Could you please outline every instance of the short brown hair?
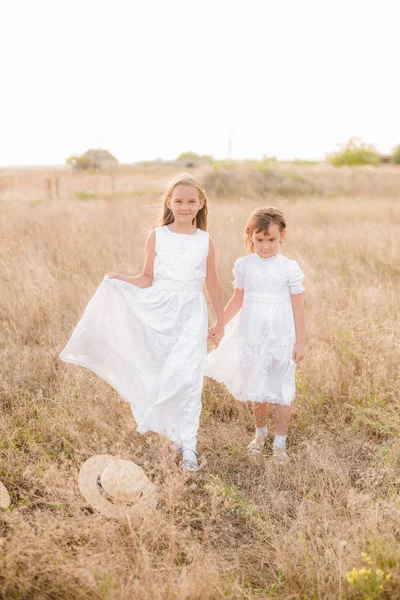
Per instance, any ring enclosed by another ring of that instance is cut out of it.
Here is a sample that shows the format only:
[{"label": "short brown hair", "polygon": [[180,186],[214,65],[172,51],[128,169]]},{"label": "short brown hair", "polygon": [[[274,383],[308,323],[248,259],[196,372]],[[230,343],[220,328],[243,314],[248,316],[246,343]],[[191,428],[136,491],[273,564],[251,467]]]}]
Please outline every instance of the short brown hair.
[{"label": "short brown hair", "polygon": [[268,234],[271,224],[277,224],[281,233],[286,229],[286,220],[282,212],[275,207],[269,207],[263,208],[264,207],[255,209],[250,216],[246,224],[245,231],[245,245],[254,253],[254,245],[251,238],[254,232],[258,233],[261,232]]}]

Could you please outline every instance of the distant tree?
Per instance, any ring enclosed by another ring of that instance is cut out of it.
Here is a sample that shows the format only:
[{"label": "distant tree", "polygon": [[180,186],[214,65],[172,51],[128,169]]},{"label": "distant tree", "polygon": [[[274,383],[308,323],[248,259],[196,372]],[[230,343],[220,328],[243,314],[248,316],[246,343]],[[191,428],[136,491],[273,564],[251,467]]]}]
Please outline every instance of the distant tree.
[{"label": "distant tree", "polygon": [[201,157],[196,153],[192,151],[187,151],[183,153],[182,153],[178,156],[176,160],[180,161],[197,160]]},{"label": "distant tree", "polygon": [[70,165],[68,166],[74,167],[76,162],[78,158],[78,156],[76,155],[70,155],[66,160],[66,164]]},{"label": "distant tree", "polygon": [[392,162],[395,164],[400,164],[400,144],[393,149],[392,156]]},{"label": "distant tree", "polygon": [[76,155],[72,155],[66,159],[66,163],[75,169],[80,170],[88,169],[90,165],[90,159],[88,156],[80,155],[82,156]]},{"label": "distant tree", "polygon": [[366,143],[359,138],[353,137],[345,144],[340,146],[338,150],[326,156],[328,162],[338,167],[343,166],[374,165],[380,164],[380,155],[377,151],[374,146]]}]

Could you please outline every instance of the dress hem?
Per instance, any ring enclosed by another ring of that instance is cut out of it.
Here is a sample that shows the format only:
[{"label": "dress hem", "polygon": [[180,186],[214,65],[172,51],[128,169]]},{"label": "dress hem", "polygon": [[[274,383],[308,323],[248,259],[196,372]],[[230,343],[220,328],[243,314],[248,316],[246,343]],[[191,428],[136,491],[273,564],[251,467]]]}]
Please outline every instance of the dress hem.
[{"label": "dress hem", "polygon": [[91,366],[81,361],[74,359],[67,358],[60,354],[59,356],[62,361],[66,363],[77,365],[87,369],[91,371],[97,375],[112,387],[118,393],[122,400],[126,402],[130,405],[133,417],[135,421],[136,425],[136,431],[142,435],[148,432],[156,433],[162,435],[169,440],[176,443],[179,443],[179,436],[169,435],[168,432],[159,428],[154,430],[143,423],[140,425],[134,414],[132,402],[126,398],[115,384],[97,370]]},{"label": "dress hem", "polygon": [[[132,407],[131,401],[126,398],[114,383],[113,383],[106,377],[97,370],[91,366],[81,361],[74,359],[66,358],[60,354],[59,356],[62,361],[70,364],[74,364],[88,369],[97,375],[102,379],[108,383],[112,388],[116,390],[120,397]],[[135,417],[134,418],[137,426],[138,431],[140,427]]]},{"label": "dress hem", "polygon": [[231,395],[237,400],[241,402],[254,402],[276,404],[283,406],[291,406],[295,396],[289,399],[280,398],[271,396],[263,396],[255,394],[251,394],[245,395],[240,392],[234,392],[230,389],[228,384],[226,382],[219,380],[212,376],[206,374],[206,376],[212,379],[218,383],[223,384]]}]

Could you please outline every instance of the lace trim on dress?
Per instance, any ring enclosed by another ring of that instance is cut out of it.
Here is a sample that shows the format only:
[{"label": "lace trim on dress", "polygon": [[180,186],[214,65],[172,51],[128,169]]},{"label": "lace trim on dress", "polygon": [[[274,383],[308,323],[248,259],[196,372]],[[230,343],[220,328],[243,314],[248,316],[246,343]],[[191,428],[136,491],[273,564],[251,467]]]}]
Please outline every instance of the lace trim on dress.
[{"label": "lace trim on dress", "polygon": [[[290,406],[294,398],[294,394],[283,398],[273,396],[258,394],[245,394],[241,392],[230,389],[229,382],[224,382],[225,387],[226,387],[231,395],[237,400],[241,401],[264,402],[286,406]],[[209,377],[218,383],[218,380],[211,376],[207,376]],[[214,374],[218,376],[217,372]]]},{"label": "lace trim on dress", "polygon": [[293,397],[283,398],[279,398],[271,396],[264,396],[255,394],[251,394],[245,395],[242,393],[236,393],[230,392],[232,396],[236,399],[240,401],[246,401],[259,402],[261,403],[266,402],[279,405],[286,406],[290,406],[293,400]]},{"label": "lace trim on dress", "polygon": [[264,258],[260,256],[255,252],[253,254],[255,255],[256,259],[264,263],[276,261],[275,260],[280,256],[279,249],[278,252],[275,254],[269,257]]},{"label": "lace trim on dress", "polygon": [[290,286],[290,294],[293,295],[299,294],[304,292],[305,288],[303,285],[294,285]]}]

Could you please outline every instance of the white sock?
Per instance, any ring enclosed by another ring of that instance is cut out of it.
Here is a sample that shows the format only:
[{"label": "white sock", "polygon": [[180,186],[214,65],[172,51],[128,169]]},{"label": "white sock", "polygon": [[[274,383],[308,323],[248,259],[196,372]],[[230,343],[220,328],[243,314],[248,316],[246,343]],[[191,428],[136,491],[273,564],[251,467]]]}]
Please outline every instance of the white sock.
[{"label": "white sock", "polygon": [[197,456],[195,451],[190,449],[184,449],[182,453],[183,461],[189,460],[197,464]]},{"label": "white sock", "polygon": [[285,435],[275,434],[275,436],[273,444],[275,446],[284,449],[286,449],[286,443],[287,435]]},{"label": "white sock", "polygon": [[256,427],[256,436],[258,437],[262,437],[267,438],[268,434],[268,429],[267,425],[263,427]]}]

